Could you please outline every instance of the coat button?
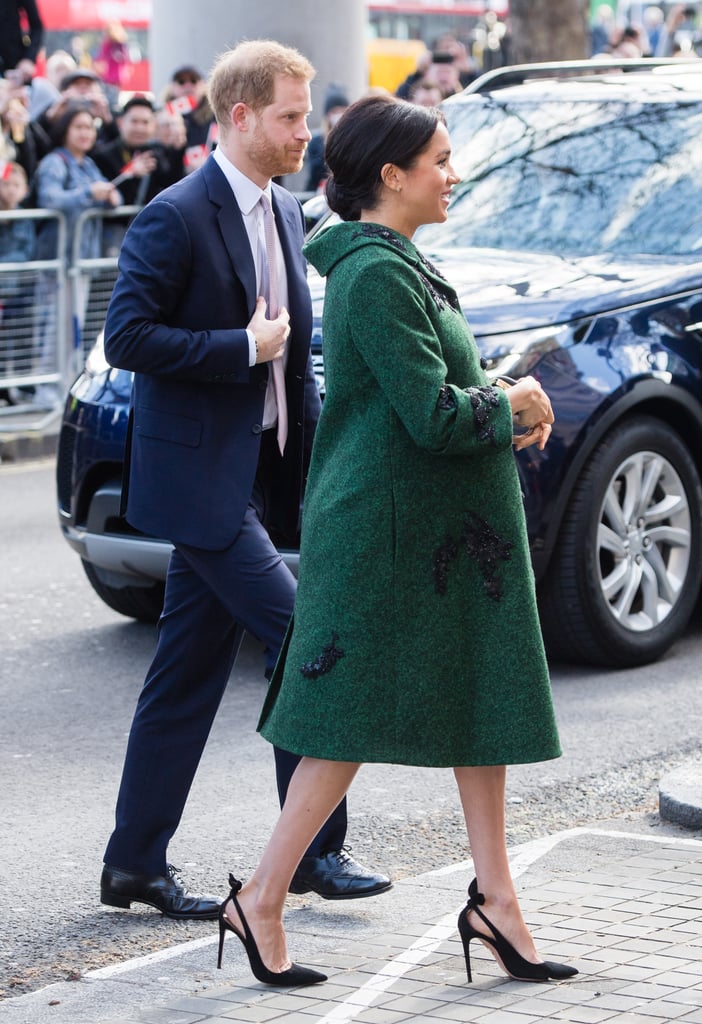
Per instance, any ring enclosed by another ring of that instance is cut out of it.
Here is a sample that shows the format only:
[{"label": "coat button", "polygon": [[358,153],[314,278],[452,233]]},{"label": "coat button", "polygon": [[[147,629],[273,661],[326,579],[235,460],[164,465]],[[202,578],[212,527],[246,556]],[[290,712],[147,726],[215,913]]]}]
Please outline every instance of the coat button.
[{"label": "coat button", "polygon": [[262,427],[260,424],[254,423],[256,424],[253,424],[251,429],[253,434],[260,434],[262,431]]}]

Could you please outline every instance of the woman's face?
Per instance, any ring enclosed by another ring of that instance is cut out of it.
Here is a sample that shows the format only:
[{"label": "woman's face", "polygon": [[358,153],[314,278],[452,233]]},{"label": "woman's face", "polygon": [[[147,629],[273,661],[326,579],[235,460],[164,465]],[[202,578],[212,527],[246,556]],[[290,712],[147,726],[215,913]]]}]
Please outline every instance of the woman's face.
[{"label": "woman's face", "polygon": [[453,170],[450,160],[451,150],[449,134],[445,125],[439,123],[428,145],[410,170],[397,170],[398,180],[401,190],[398,194],[405,217],[416,229],[423,224],[440,223],[446,220],[451,189],[460,180]]},{"label": "woman's face", "polygon": [[67,131],[64,144],[67,149],[76,156],[86,155],[95,145],[96,137],[96,130],[94,120],[91,114],[86,111],[78,114],[72,119]]}]

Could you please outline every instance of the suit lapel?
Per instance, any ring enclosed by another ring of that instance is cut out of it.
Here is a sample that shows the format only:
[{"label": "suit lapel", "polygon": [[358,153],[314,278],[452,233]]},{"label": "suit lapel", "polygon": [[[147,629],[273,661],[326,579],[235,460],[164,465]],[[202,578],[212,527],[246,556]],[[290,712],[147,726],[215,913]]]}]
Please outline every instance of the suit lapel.
[{"label": "suit lapel", "polygon": [[232,265],[233,270],[245,290],[249,313],[253,315],[256,302],[256,278],[254,262],[242,215],[227,181],[214,159],[210,157],[203,168],[210,200],[217,209],[216,215],[224,245]]}]

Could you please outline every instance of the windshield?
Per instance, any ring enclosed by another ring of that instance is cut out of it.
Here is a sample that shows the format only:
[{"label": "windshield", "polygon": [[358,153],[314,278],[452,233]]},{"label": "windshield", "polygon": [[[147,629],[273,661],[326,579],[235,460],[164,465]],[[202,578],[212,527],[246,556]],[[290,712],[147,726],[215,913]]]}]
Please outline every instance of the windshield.
[{"label": "windshield", "polygon": [[447,245],[521,250],[579,256],[599,253],[681,255],[698,253],[702,245],[702,104],[683,99],[662,103],[633,103],[611,98],[606,101],[512,101],[498,93],[490,96],[472,96],[446,106],[453,147],[453,164],[462,181],[454,189],[448,224],[423,228],[418,242],[424,247]]}]

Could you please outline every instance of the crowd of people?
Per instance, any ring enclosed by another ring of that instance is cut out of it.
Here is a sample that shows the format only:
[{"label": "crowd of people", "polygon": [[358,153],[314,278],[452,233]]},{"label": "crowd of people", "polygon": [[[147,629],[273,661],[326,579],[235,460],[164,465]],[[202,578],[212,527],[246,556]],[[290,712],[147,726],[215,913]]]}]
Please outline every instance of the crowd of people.
[{"label": "crowd of people", "polygon": [[104,82],[94,69],[69,65],[72,59],[67,53],[57,52],[47,60],[45,77],[33,76],[19,81],[7,76],[0,78],[0,159],[4,168],[9,162],[21,166],[28,180],[39,192],[45,158],[63,146],[62,130],[66,115],[78,110],[85,111],[92,122],[95,138],[88,155],[104,179],[122,187],[125,202],[146,202],[160,190],[201,165],[216,141],[216,127],[205,95],[206,83],[199,71],[191,65],[175,69],[162,101],[158,102],[148,94],[131,94],[118,107],[114,106]]},{"label": "crowd of people", "polygon": [[[68,266],[73,260],[116,255],[128,220],[87,219],[82,227],[79,245],[75,239],[76,224],[84,211],[144,205],[160,191],[201,166],[216,143],[216,124],[206,96],[207,82],[193,64],[176,67],[162,95],[120,92],[120,65],[126,59],[124,30],[116,23],[107,28],[104,41],[94,60],[79,61],[65,50],[54,51],[39,68],[37,60],[42,37],[39,25],[16,44],[9,27],[0,44],[0,157],[0,211],[15,211],[30,208],[61,212],[66,223],[65,249],[58,253],[58,220],[4,219],[0,221],[0,263],[20,263],[64,257]],[[0,281],[0,376],[10,377],[30,350],[34,374],[50,374],[57,369],[56,276],[43,270],[35,282],[23,281],[21,274],[7,272]],[[58,398],[54,385],[1,389],[0,402],[51,404]],[[82,325],[88,298],[87,286],[82,296],[76,293],[67,326]],[[29,325],[31,307],[40,321]]]},{"label": "crowd of people", "polygon": [[667,13],[658,5],[649,5],[643,8],[640,23],[631,22],[622,25],[618,23],[615,8],[607,4],[600,4],[591,27],[591,49],[593,57],[615,56],[630,59],[646,57],[667,58],[671,57],[692,58],[699,56],[697,51],[702,41],[702,34],[698,28],[698,13],[694,6],[679,4],[672,6]]}]

